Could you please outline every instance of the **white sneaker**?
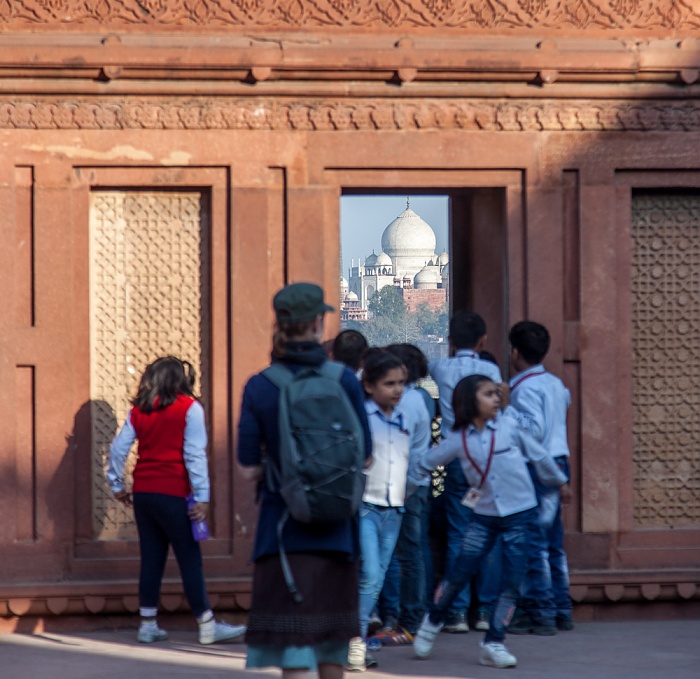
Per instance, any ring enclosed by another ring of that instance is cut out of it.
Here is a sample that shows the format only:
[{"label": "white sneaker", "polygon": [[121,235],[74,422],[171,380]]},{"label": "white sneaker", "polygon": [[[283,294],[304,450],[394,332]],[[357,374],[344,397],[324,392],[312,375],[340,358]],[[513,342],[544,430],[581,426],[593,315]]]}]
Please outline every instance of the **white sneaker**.
[{"label": "white sneaker", "polygon": [[232,625],[212,619],[204,623],[199,623],[199,644],[207,645],[219,642],[232,641],[240,640],[245,634],[247,629],[245,625]]},{"label": "white sneaker", "polygon": [[167,640],[169,634],[164,630],[160,629],[157,625],[147,625],[141,624],[138,631],[137,640],[140,643],[148,644],[157,642]]},{"label": "white sneaker", "polygon": [[366,644],[361,637],[355,637],[350,639],[349,644],[346,671],[363,672],[367,669],[365,661],[366,659]]},{"label": "white sneaker", "polygon": [[426,613],[416,634],[413,641],[413,648],[415,656],[420,659],[425,659],[430,655],[436,638],[443,626],[443,623],[434,624],[430,622],[429,615]]},{"label": "white sneaker", "polygon": [[510,653],[502,643],[494,642],[482,643],[482,649],[479,661],[481,665],[489,666],[499,668],[515,667],[517,663],[516,657]]}]

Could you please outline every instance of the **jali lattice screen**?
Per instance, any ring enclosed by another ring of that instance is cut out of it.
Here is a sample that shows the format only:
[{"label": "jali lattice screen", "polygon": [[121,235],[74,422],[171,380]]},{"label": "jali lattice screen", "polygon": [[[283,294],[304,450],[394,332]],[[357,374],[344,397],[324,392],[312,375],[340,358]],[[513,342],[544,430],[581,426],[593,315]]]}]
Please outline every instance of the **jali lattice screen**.
[{"label": "jali lattice screen", "polygon": [[[171,354],[190,361],[196,369],[199,389],[205,394],[207,389],[209,328],[208,223],[205,197],[198,192],[115,191],[92,192],[90,208],[90,332],[93,527],[97,539],[122,539],[136,536],[131,512],[115,501],[104,479],[109,453],[109,444],[128,413],[129,399],[134,395],[141,374],[146,365],[159,356]],[[128,465],[133,465],[133,452]]]},{"label": "jali lattice screen", "polygon": [[631,228],[632,237],[633,405],[634,522],[639,527],[682,527],[700,524],[700,194],[650,193],[633,196]]}]

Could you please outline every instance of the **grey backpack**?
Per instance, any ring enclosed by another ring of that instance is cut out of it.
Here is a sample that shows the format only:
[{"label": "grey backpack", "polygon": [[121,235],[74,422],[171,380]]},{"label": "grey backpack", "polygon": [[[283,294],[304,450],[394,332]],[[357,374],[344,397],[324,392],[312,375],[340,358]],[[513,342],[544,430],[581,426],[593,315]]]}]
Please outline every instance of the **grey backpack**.
[{"label": "grey backpack", "polygon": [[281,494],[292,518],[305,523],[324,523],[350,518],[355,514],[361,502],[365,484],[364,465],[364,433],[357,414],[340,382],[345,368],[343,364],[327,361],[320,366],[306,367],[294,373],[280,364],[273,364],[262,373],[280,389],[279,412],[279,467],[270,461],[267,466],[268,474],[268,486]]},{"label": "grey backpack", "polygon": [[365,455],[363,430],[356,412],[340,382],[345,368],[343,364],[327,361],[319,366],[305,367],[295,373],[279,364],[273,364],[261,373],[280,389],[279,408],[279,466],[268,457],[266,467],[268,489],[279,491],[287,506],[277,526],[277,532],[281,564],[287,586],[296,603],[303,600],[298,590],[284,549],[283,528],[289,516],[308,524],[333,522],[354,517],[362,500],[365,484],[364,465]]}]

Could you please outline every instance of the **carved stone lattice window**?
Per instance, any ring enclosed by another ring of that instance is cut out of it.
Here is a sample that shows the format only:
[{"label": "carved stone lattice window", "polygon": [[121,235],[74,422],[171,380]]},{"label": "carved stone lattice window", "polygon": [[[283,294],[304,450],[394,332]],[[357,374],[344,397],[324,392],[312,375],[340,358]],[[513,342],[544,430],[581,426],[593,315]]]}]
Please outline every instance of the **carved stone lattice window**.
[{"label": "carved stone lattice window", "polygon": [[637,527],[687,527],[700,525],[700,194],[648,193],[633,195],[631,225],[632,241],[633,409],[634,521]]},{"label": "carved stone lattice window", "polygon": [[[95,538],[105,540],[135,538],[132,511],[115,501],[104,477],[109,455],[109,445],[118,428],[124,421],[143,369],[157,357],[171,354],[190,361],[196,370],[197,382],[195,389],[205,395],[207,391],[209,332],[209,246],[206,196],[198,192],[134,191],[93,191],[90,201],[90,362],[91,369],[92,485],[93,527]],[[135,460],[132,452],[127,466],[131,469]],[[132,481],[127,474],[127,487]]]}]

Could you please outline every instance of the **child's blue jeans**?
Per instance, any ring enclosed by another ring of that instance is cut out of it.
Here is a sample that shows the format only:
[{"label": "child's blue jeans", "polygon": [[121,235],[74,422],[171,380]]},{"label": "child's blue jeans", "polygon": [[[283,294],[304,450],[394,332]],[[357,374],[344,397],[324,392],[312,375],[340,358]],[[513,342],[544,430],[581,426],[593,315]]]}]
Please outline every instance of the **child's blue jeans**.
[{"label": "child's blue jeans", "polygon": [[498,537],[501,537],[503,555],[501,587],[499,597],[491,614],[490,627],[485,636],[485,642],[502,642],[515,610],[520,586],[527,565],[527,546],[532,524],[538,515],[535,508],[503,517],[487,516],[474,513],[471,521],[466,529],[460,551],[449,579],[442,584],[436,602],[431,609],[429,617],[432,624],[444,623],[453,601],[476,573],[482,560],[492,548]]},{"label": "child's blue jeans", "polygon": [[361,636],[366,637],[370,616],[377,603],[384,581],[385,576],[396,545],[401,525],[403,508],[389,507],[382,507],[363,502],[360,511],[360,542],[362,557],[362,564],[359,585],[359,613]]}]

